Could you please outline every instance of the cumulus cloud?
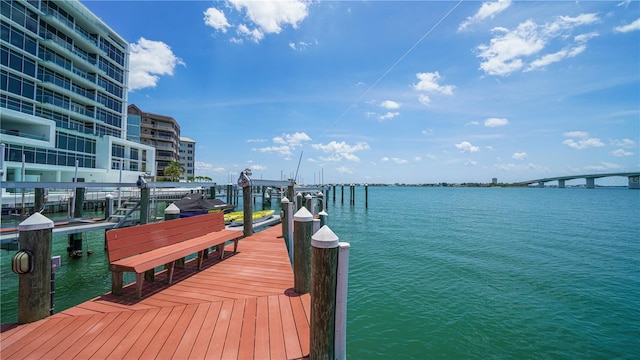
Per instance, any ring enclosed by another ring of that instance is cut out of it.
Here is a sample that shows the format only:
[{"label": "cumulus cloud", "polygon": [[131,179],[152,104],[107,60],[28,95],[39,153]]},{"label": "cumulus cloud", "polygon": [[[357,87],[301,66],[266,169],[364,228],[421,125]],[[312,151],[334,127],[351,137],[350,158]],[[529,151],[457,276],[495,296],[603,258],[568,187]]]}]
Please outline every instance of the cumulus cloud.
[{"label": "cumulus cloud", "polygon": [[208,163],[200,161],[195,161],[194,166],[196,172],[201,173],[226,173],[226,169],[222,167],[214,167],[213,164]]},{"label": "cumulus cloud", "polygon": [[254,148],[251,150],[266,153],[276,153],[283,156],[288,156],[292,155],[292,150],[298,147],[302,146],[303,142],[312,140],[306,133],[302,132],[298,132],[291,134],[284,134],[281,136],[274,137],[272,140],[275,146],[270,146],[259,148]]},{"label": "cumulus cloud", "polygon": [[174,55],[170,47],[166,44],[160,41],[152,41],[141,37],[137,42],[130,45],[130,55],[129,90],[132,91],[149,87],[156,87],[161,75],[168,75],[172,76],[177,65],[187,66],[180,58]]},{"label": "cumulus cloud", "polygon": [[[604,146],[604,143],[598,138],[590,138],[588,133],[583,131],[572,131],[570,132],[565,132],[563,135],[570,138],[563,141],[563,145],[564,144],[574,149],[580,150],[588,148]],[[574,140],[574,138],[578,140]]]},{"label": "cumulus cloud", "polygon": [[455,147],[459,149],[463,152],[466,152],[473,153],[477,152],[481,149],[477,146],[474,146],[470,143],[466,141],[463,141],[463,142],[456,144],[455,143]]},{"label": "cumulus cloud", "polygon": [[318,44],[318,43],[317,39],[316,41],[311,43],[303,41],[300,41],[296,43],[294,42],[289,42],[289,47],[293,50],[298,51],[302,51],[306,49],[309,46]]},{"label": "cumulus cloud", "polygon": [[350,174],[354,172],[348,167],[344,166],[341,166],[334,169],[337,169],[335,170],[341,173],[345,173]]},{"label": "cumulus cloud", "polygon": [[345,160],[357,162],[361,160],[354,154],[357,152],[370,149],[369,145],[364,142],[359,142],[354,145],[350,145],[343,141],[341,142],[332,141],[327,144],[313,144],[313,149],[320,150],[329,155],[328,157],[321,157],[321,160],[326,161],[338,161]]},{"label": "cumulus cloud", "polygon": [[[531,20],[521,23],[514,29],[498,27],[491,30],[494,35],[489,44],[483,44],[478,47],[479,52],[478,57],[482,59],[480,67],[486,74],[493,75],[506,76],[518,70],[529,71],[543,68],[548,65],[568,58],[577,56],[585,50],[587,41],[598,34],[593,32],[571,37],[572,31],[579,27],[593,24],[599,21],[597,14],[581,14],[575,17],[563,16],[556,17],[553,22],[540,25]],[[559,42],[561,49],[545,54],[541,54],[544,49],[552,45],[557,46]]]},{"label": "cumulus cloud", "polygon": [[400,103],[394,101],[388,100],[386,100],[379,105],[382,107],[388,109],[396,109],[400,108]]},{"label": "cumulus cloud", "polygon": [[398,112],[388,112],[384,114],[379,116],[378,119],[382,121],[392,119],[401,114]]},{"label": "cumulus cloud", "polygon": [[217,30],[226,33],[227,29],[230,25],[227,20],[225,14],[221,11],[215,8],[208,8],[204,13],[204,20],[206,25],[212,27]]},{"label": "cumulus cloud", "polygon": [[624,33],[640,30],[640,18],[627,25],[619,26],[614,28],[614,31]]},{"label": "cumulus cloud", "polygon": [[497,127],[504,126],[508,124],[508,119],[504,118],[489,118],[484,121],[484,126],[489,127]]},{"label": "cumulus cloud", "polygon": [[466,29],[469,25],[480,22],[487,19],[492,19],[498,14],[507,9],[511,4],[511,0],[496,0],[498,1],[485,2],[483,3],[477,13],[470,17],[469,17],[458,27],[458,31],[462,31]]},{"label": "cumulus cloud", "polygon": [[384,157],[380,159],[380,161],[385,162],[389,162],[389,161],[393,162],[397,164],[405,164],[409,162],[408,160],[400,158],[394,157],[388,158],[390,157]]},{"label": "cumulus cloud", "polygon": [[417,84],[413,84],[413,89],[419,92],[418,99],[422,104],[429,106],[431,102],[431,99],[428,94],[434,94],[453,95],[453,89],[456,88],[452,85],[443,85],[439,84],[441,77],[438,71],[434,72],[422,73],[417,73],[416,76],[419,80]]},{"label": "cumulus cloud", "polygon": [[[231,42],[242,43],[245,38],[255,42],[259,42],[264,38],[265,34],[278,34],[282,32],[283,28],[289,26],[292,28],[297,29],[299,25],[308,15],[309,2],[300,0],[280,1],[282,0],[265,0],[261,1],[245,0],[227,0],[224,7],[231,13],[234,9],[238,14],[238,24],[236,27],[236,33],[239,37],[230,38]],[[227,20],[227,16],[222,10],[213,7],[205,10],[205,24],[213,28],[217,31],[226,32],[228,28],[233,27]]]},{"label": "cumulus cloud", "polygon": [[614,169],[618,169],[622,167],[618,164],[606,162],[602,162],[598,165],[593,165],[585,166],[583,169],[586,171],[604,171]]},{"label": "cumulus cloud", "polygon": [[633,154],[635,153],[626,151],[623,149],[618,149],[611,152],[612,155],[615,156],[619,157],[630,156],[635,155]]},{"label": "cumulus cloud", "polygon": [[612,140],[611,143],[612,145],[621,147],[626,148],[632,148],[636,145],[634,141],[630,139],[624,138],[626,139],[616,140]]},{"label": "cumulus cloud", "polygon": [[525,152],[517,152],[512,155],[512,159],[523,160],[527,157],[527,153]]}]

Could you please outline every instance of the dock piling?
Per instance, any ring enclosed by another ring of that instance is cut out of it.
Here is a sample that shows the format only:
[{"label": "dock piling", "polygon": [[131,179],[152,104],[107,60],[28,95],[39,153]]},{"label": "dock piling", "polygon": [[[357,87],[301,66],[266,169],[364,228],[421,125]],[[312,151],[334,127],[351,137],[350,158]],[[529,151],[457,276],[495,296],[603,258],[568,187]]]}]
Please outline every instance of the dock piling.
[{"label": "dock piling", "polygon": [[289,257],[292,264],[293,264],[293,203],[289,201],[288,197],[281,198],[281,215],[282,231],[282,235],[285,241],[287,248]]},{"label": "dock piling", "polygon": [[299,294],[310,293],[311,281],[311,240],[313,228],[313,216],[304,206],[294,214],[294,264],[293,268],[294,274],[294,291]]}]

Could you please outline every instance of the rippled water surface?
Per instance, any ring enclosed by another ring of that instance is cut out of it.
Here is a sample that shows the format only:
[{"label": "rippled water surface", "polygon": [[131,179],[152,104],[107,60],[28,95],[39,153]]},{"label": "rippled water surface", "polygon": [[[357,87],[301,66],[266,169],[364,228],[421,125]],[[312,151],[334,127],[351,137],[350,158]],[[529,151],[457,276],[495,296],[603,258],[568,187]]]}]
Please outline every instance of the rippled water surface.
[{"label": "rippled water surface", "polygon": [[[351,242],[348,312],[348,356],[352,359],[541,359],[639,359],[640,353],[640,192],[621,188],[576,189],[498,188],[447,188],[369,187],[369,208],[365,209],[364,189],[358,187],[354,206],[349,205],[347,188],[343,204],[339,187],[335,204],[329,194],[329,225],[342,241]],[[64,239],[54,244],[54,255],[62,255],[63,265],[56,275],[56,308],[60,310],[109,291],[110,279],[99,235],[88,238],[95,255],[78,260],[66,259]],[[2,322],[15,321],[16,275],[10,272],[9,253],[3,251],[0,273],[2,277]]]}]

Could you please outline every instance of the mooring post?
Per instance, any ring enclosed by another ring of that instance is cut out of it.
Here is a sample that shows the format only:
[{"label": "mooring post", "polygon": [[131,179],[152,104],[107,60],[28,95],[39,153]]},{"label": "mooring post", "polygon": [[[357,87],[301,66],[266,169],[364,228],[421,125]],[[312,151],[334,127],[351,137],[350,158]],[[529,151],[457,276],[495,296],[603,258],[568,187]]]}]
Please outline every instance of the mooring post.
[{"label": "mooring post", "polygon": [[291,203],[287,197],[281,198],[281,214],[282,232],[288,252],[291,264],[293,264],[293,203]]},{"label": "mooring post", "polygon": [[302,193],[298,192],[296,195],[296,211],[298,211],[302,208],[304,204],[303,203],[303,197]]},{"label": "mooring post", "polygon": [[341,204],[344,204],[344,184],[342,184],[341,187]]},{"label": "mooring post", "polygon": [[365,208],[368,208],[368,184],[365,184]]},{"label": "mooring post", "polygon": [[[68,235],[68,243],[67,252],[70,257],[75,258],[82,257],[83,253],[82,251],[83,235],[80,231],[79,233],[73,233]],[[85,188],[81,187],[75,188],[75,195],[73,198],[73,211],[72,218],[81,218],[83,215],[83,207],[85,192]]]},{"label": "mooring post", "polygon": [[210,199],[216,199],[216,186],[214,182],[214,185],[210,187],[209,192]]},{"label": "mooring post", "polygon": [[336,304],[335,327],[335,355],[336,359],[343,360],[347,359],[346,352],[346,340],[347,334],[346,330],[347,320],[347,304],[348,282],[349,256],[350,244],[346,242],[339,242],[336,293]]},{"label": "mooring post", "polygon": [[320,191],[318,194],[317,205],[318,203],[318,212],[322,212],[325,209],[324,200],[325,199],[323,191]]},{"label": "mooring post", "polygon": [[28,253],[30,265],[28,271],[19,275],[18,303],[18,323],[22,324],[34,322],[50,315],[51,305],[51,258],[53,221],[36,212],[18,225],[20,248]]},{"label": "mooring post", "polygon": [[313,215],[315,215],[315,208],[313,205],[313,196],[312,198],[311,194],[307,193],[304,198],[305,198],[305,206],[309,212]]},{"label": "mooring post", "polygon": [[[180,215],[180,209],[174,204],[176,203],[172,203],[164,209],[164,220],[167,221],[177,219],[179,219]],[[178,268],[184,268],[185,266],[185,260],[186,259],[182,258],[175,261],[175,265],[174,266]]]},{"label": "mooring post", "polygon": [[339,239],[329,227],[325,226],[312,236],[311,273],[312,284],[311,291],[310,336],[310,352],[309,356],[310,360],[321,359],[335,359],[335,322],[337,271]]},{"label": "mooring post", "polygon": [[241,172],[237,182],[242,189],[243,205],[243,225],[244,237],[249,236],[253,234],[253,220],[252,197],[252,188],[250,176],[252,175],[251,170],[247,168]]},{"label": "mooring post", "polygon": [[37,188],[35,189],[34,200],[34,207],[33,212],[39,212],[44,209],[43,208],[45,204],[44,196],[45,190],[44,188]]},{"label": "mooring post", "polygon": [[105,214],[104,216],[105,220],[109,218],[112,215],[114,211],[114,196],[111,194],[107,194],[105,197],[106,206],[105,207]]},{"label": "mooring post", "polygon": [[145,187],[141,189],[140,190],[140,195],[141,199],[140,206],[140,224],[147,224],[149,221],[150,198],[150,189],[149,187]]},{"label": "mooring post", "polygon": [[294,214],[294,264],[293,268],[294,274],[294,291],[299,294],[309,293],[311,285],[311,240],[313,228],[313,216],[304,206]]},{"label": "mooring post", "polygon": [[327,212],[323,210],[318,214],[319,216],[320,224],[320,228],[326,225],[327,225],[328,215],[328,213]]},{"label": "mooring post", "polygon": [[335,205],[336,197],[336,185],[334,185],[332,186],[333,192],[333,202]]}]

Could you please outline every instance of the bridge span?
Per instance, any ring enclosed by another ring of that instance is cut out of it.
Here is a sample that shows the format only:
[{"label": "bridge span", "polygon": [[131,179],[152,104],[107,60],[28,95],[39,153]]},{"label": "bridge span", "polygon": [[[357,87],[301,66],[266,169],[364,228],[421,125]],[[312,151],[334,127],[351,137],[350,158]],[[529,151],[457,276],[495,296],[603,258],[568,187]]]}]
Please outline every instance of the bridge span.
[{"label": "bridge span", "polygon": [[619,172],[617,173],[601,173],[591,174],[575,175],[554,177],[531,180],[518,183],[524,185],[529,185],[537,183],[539,187],[543,188],[547,182],[557,181],[558,185],[558,188],[565,188],[565,183],[567,180],[582,179],[586,179],[586,188],[591,189],[595,188],[595,179],[607,177],[628,177],[628,189],[640,189],[640,172]]}]

